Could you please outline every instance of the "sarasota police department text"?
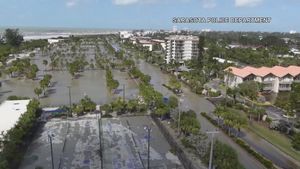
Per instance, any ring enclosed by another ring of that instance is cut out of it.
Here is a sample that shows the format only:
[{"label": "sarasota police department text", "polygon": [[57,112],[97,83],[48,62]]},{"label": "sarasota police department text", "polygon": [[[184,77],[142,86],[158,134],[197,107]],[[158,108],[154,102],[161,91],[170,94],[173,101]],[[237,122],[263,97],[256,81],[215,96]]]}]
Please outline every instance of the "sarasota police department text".
[{"label": "sarasota police department text", "polygon": [[174,22],[172,23],[271,23],[272,18],[270,17],[174,17],[172,21]]}]

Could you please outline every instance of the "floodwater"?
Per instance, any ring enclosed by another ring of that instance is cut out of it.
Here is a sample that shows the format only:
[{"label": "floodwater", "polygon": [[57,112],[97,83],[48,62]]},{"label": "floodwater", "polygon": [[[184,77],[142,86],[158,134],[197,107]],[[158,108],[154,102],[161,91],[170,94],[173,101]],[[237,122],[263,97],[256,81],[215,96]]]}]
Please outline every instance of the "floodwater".
[{"label": "floodwater", "polygon": [[[173,95],[174,96],[173,92],[164,87],[162,84],[166,84],[169,82],[170,76],[167,74],[162,73],[159,68],[152,65],[148,63],[143,60],[139,60],[137,65],[138,67],[142,72],[151,76],[151,82],[150,82],[156,90],[160,92],[166,97]],[[181,101],[180,107],[185,110],[190,109],[192,109],[197,112],[210,112],[214,111],[215,107],[214,105],[203,97],[200,96],[192,92],[191,92],[189,88],[183,85],[182,87],[184,94],[179,98]]]},{"label": "floodwater", "polygon": [[[70,90],[71,92],[71,99],[72,103],[77,103],[86,95],[90,97],[94,101],[98,104],[103,104],[109,102],[113,99],[117,97],[121,97],[124,95],[122,93],[115,95],[108,91],[106,86],[105,71],[103,70],[92,70],[83,72],[78,79],[72,79],[71,75],[66,71],[62,71],[46,72],[52,75],[52,80],[53,86],[48,89],[46,93],[46,97],[41,96],[40,100],[42,105],[47,106],[69,105],[69,93],[68,86],[71,86]],[[0,89],[0,101],[5,100],[8,96],[12,95],[32,97],[37,97],[34,93],[34,88],[39,87],[39,80],[17,79],[7,79],[2,82],[2,86]],[[118,80],[120,84],[119,88],[123,90],[123,83],[125,86],[125,98],[128,99],[137,96],[138,92],[136,85],[133,80],[129,79],[126,72],[121,72],[116,70],[112,72],[114,73],[114,78]]]},{"label": "floodwater", "polygon": [[[123,84],[125,87],[125,98],[130,99],[134,98],[138,95],[138,91],[137,84],[130,78],[126,72],[121,72],[117,70],[113,70],[114,79],[118,80],[120,84],[119,88],[121,92],[116,94],[112,91],[108,91],[106,85],[105,70],[86,70],[80,74],[79,78],[73,79],[67,70],[59,71],[44,71],[45,69],[50,70],[49,66],[45,67],[42,62],[46,59],[50,63],[49,57],[46,57],[40,53],[37,53],[35,58],[31,58],[31,62],[37,64],[40,70],[37,74],[37,79],[42,79],[44,74],[52,74],[52,81],[53,85],[46,90],[46,95],[40,97],[40,101],[43,106],[54,106],[69,105],[69,91],[68,86],[70,86],[70,90],[71,100],[72,103],[78,103],[85,95],[89,96],[92,100],[98,104],[102,104],[110,102],[114,99],[118,97],[123,97]],[[13,95],[31,97],[29,98],[37,97],[34,92],[34,88],[39,87],[39,80],[35,80],[12,78],[6,76],[2,81],[2,87],[0,87],[0,102],[4,101],[7,97]],[[93,58],[95,51],[91,49],[85,51],[87,61]]]}]

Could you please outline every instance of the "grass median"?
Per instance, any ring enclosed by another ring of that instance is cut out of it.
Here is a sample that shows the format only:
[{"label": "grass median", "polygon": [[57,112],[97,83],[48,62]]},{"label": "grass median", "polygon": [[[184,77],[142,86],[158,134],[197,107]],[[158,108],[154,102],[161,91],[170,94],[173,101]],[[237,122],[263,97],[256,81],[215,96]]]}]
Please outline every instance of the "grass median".
[{"label": "grass median", "polygon": [[300,152],[298,152],[292,148],[291,140],[285,136],[276,131],[272,130],[269,129],[255,122],[252,123],[254,124],[250,126],[249,124],[248,129],[248,130],[259,136],[263,138],[279,149],[283,152],[290,156],[299,162],[300,162]]}]

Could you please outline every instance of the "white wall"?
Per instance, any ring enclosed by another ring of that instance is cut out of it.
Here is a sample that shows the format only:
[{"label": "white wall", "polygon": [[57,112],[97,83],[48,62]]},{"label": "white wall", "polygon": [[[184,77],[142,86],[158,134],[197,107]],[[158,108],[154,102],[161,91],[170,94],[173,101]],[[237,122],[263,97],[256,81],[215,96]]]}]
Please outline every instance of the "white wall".
[{"label": "white wall", "polygon": [[142,44],[143,47],[147,47],[149,50],[150,51],[154,50],[153,49],[153,45],[151,44]]},{"label": "white wall", "polygon": [[[243,78],[242,78],[238,76],[231,76],[233,75],[229,76],[228,82],[228,86],[231,88],[236,87],[240,84],[243,83]],[[226,74],[224,77],[224,82],[226,85],[227,81],[228,76]]]}]

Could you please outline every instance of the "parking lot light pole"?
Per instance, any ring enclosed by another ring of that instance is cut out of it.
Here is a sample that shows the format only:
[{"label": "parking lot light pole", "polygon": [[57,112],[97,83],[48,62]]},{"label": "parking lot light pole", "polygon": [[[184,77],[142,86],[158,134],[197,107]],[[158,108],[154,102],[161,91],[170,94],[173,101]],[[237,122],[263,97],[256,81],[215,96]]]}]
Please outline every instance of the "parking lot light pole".
[{"label": "parking lot light pole", "polygon": [[215,130],[217,131],[208,131],[205,133],[210,134],[211,134],[211,145],[210,154],[209,165],[209,169],[212,169],[212,161],[213,153],[214,139],[214,135],[219,133],[219,131]]},{"label": "parking lot light pole", "polygon": [[147,155],[147,168],[150,169],[150,130],[152,129],[148,129],[148,142]]},{"label": "parking lot light pole", "polygon": [[53,152],[52,138],[53,137],[49,134],[48,133],[48,137],[50,144],[51,157],[51,161],[52,169],[54,169],[54,165]]},{"label": "parking lot light pole", "polygon": [[178,124],[178,130],[180,136],[180,126],[181,114],[181,110],[179,110]]},{"label": "parking lot light pole", "polygon": [[123,102],[125,102],[125,84],[123,84]]},{"label": "parking lot light pole", "polygon": [[147,126],[145,126],[144,129],[147,130],[147,169],[150,169],[150,143],[151,131],[151,127]]},{"label": "parking lot light pole", "polygon": [[72,107],[71,103],[72,105],[71,100],[71,86],[68,86],[69,96],[69,115],[71,115],[72,109],[71,111]]},{"label": "parking lot light pole", "polygon": [[100,110],[97,118],[98,122],[99,138],[99,153],[101,165],[101,169],[103,169],[103,147],[102,143],[103,145],[102,134],[102,117],[101,108]]}]

